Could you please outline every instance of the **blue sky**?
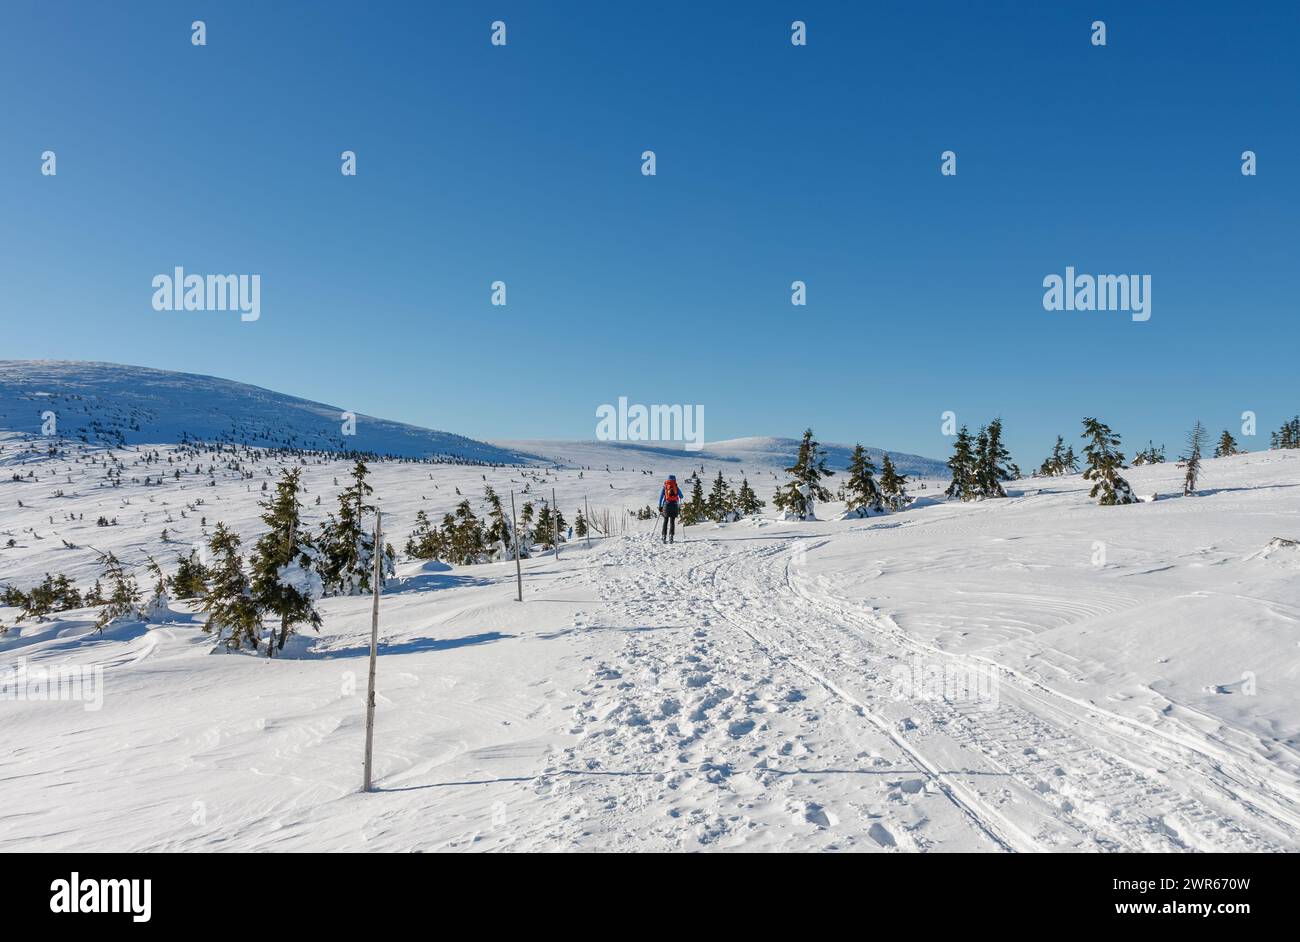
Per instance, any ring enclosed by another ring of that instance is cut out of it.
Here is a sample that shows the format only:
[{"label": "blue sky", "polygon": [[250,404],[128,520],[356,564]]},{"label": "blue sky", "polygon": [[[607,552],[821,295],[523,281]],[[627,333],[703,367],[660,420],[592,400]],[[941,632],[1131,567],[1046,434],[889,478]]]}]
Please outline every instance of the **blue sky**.
[{"label": "blue sky", "polygon": [[[8,3],[0,13],[0,280],[1,358],[99,359],[219,375],[370,413],[484,438],[591,437],[601,402],[703,403],[708,439],[817,430],[819,438],[943,456],[942,411],[974,426],[1001,414],[1016,460],[1035,467],[1058,433],[1077,438],[1081,416],[1098,414],[1123,435],[1128,454],[1151,438],[1176,453],[1191,422],[1236,430],[1248,408],[1261,420],[1251,450],[1300,405],[1296,381],[1300,130],[1300,7],[1295,4],[899,3],[596,4],[592,3]],[[1044,311],[1042,279],[1070,265],[1081,272],[1151,274],[1152,320],[1135,324],[1125,313]],[[263,316],[153,311],[151,279],[179,265],[194,273],[260,273]],[[789,44],[791,20],[808,22],[808,46]],[[507,22],[508,46],[489,45],[491,20]],[[190,45],[191,20],[207,22],[208,46]],[[358,153],[358,176],[339,174],[342,150]],[[789,304],[792,280],[808,283],[808,306]],[[940,153],[957,152],[958,176],[940,176]],[[507,282],[509,305],[491,306],[489,284]],[[40,154],[57,152],[58,177],[40,175]],[[1092,20],[1107,22],[1107,47],[1090,45]],[[1244,149],[1258,152],[1258,176],[1240,174]],[[639,172],[644,149],[657,152],[657,176]]]}]

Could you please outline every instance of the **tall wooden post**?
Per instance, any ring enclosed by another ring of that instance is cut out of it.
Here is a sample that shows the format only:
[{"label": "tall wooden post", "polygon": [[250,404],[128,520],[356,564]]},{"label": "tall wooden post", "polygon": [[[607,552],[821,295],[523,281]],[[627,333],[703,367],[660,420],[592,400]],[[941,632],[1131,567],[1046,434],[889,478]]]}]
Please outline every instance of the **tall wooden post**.
[{"label": "tall wooden post", "polygon": [[372,632],[370,645],[364,768],[364,791],[370,791],[372,784],[372,754],[374,719],[376,703],[375,681],[376,674],[379,603],[382,581],[382,563],[383,551],[381,517],[383,512],[376,509],[376,518],[374,542],[374,560],[372,622]]},{"label": "tall wooden post", "polygon": [[558,525],[559,511],[554,488],[552,490],[552,500],[553,510],[552,514],[553,524],[553,530],[555,545],[555,557],[558,561],[559,555],[559,534]]},{"label": "tall wooden post", "polygon": [[586,496],[584,494],[584,514],[587,526],[586,541],[589,549],[591,545],[591,535],[592,523],[590,515],[589,504]]},{"label": "tall wooden post", "polygon": [[522,602],[522,583],[520,553],[520,540],[518,528],[516,520],[515,499],[513,489],[511,492],[512,516],[512,528],[514,532],[514,546],[517,576],[517,600]]}]

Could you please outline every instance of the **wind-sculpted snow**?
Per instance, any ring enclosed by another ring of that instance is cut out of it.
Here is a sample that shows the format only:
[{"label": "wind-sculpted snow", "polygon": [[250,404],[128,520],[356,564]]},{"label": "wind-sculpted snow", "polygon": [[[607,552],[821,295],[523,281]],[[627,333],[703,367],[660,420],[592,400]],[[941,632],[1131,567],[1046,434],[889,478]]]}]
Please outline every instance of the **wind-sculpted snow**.
[{"label": "wind-sculpted snow", "polygon": [[[314,850],[1227,851],[1300,851],[1300,452],[1272,452],[1206,460],[1200,495],[1184,499],[1175,464],[1126,471],[1147,503],[1100,508],[1079,476],[1009,482],[1009,499],[957,504],[930,496],[900,513],[836,521],[834,503],[812,524],[760,517],[687,527],[669,547],[651,535],[657,521],[629,521],[622,535],[577,541],[523,562],[524,602],[516,601],[513,562],[463,566],[403,560],[381,603],[374,794],[358,795],[371,610],[369,597],[322,599],[322,631],[298,634],[277,660],[225,650],[203,631],[197,600],[172,600],[150,619],[93,631],[94,609],[56,612],[41,622],[0,606],[0,686],[69,670],[87,681],[82,700],[2,699],[0,850]],[[305,526],[318,527],[346,482],[347,462],[238,451],[234,469],[174,446],[114,449],[114,484],[102,448],[66,446],[55,458],[15,441],[0,441],[0,582],[30,588],[45,572],[69,574],[83,589],[96,577],[96,550],[111,551],[143,582],[150,555],[167,571],[220,520],[250,544],[263,530],[257,500],[285,463],[302,468]],[[420,509],[436,520],[466,498],[480,512],[484,486],[531,502],[554,489],[567,516],[581,506],[618,515],[657,497],[659,480],[641,468],[490,467],[379,462],[370,476],[390,541],[400,549]],[[740,469],[705,459],[706,474]]]}]

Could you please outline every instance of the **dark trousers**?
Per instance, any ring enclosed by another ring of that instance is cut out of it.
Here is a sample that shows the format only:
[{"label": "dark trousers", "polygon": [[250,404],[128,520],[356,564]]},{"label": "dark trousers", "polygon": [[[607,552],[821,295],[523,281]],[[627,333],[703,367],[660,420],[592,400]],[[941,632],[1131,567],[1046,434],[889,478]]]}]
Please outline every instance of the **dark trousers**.
[{"label": "dark trousers", "polygon": [[678,515],[678,502],[665,502],[662,509],[664,518],[662,534],[664,538],[668,537],[670,534],[675,536],[675,521]]}]

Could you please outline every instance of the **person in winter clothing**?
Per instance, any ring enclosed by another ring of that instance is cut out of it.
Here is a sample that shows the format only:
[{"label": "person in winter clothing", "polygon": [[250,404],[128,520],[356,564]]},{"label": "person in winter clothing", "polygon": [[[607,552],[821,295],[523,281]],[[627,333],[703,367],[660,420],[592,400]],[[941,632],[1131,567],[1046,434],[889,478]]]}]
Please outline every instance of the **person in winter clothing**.
[{"label": "person in winter clothing", "polygon": [[663,519],[662,542],[671,542],[675,537],[675,521],[678,515],[681,499],[681,491],[675,475],[669,475],[662,488],[659,502],[659,506]]}]

